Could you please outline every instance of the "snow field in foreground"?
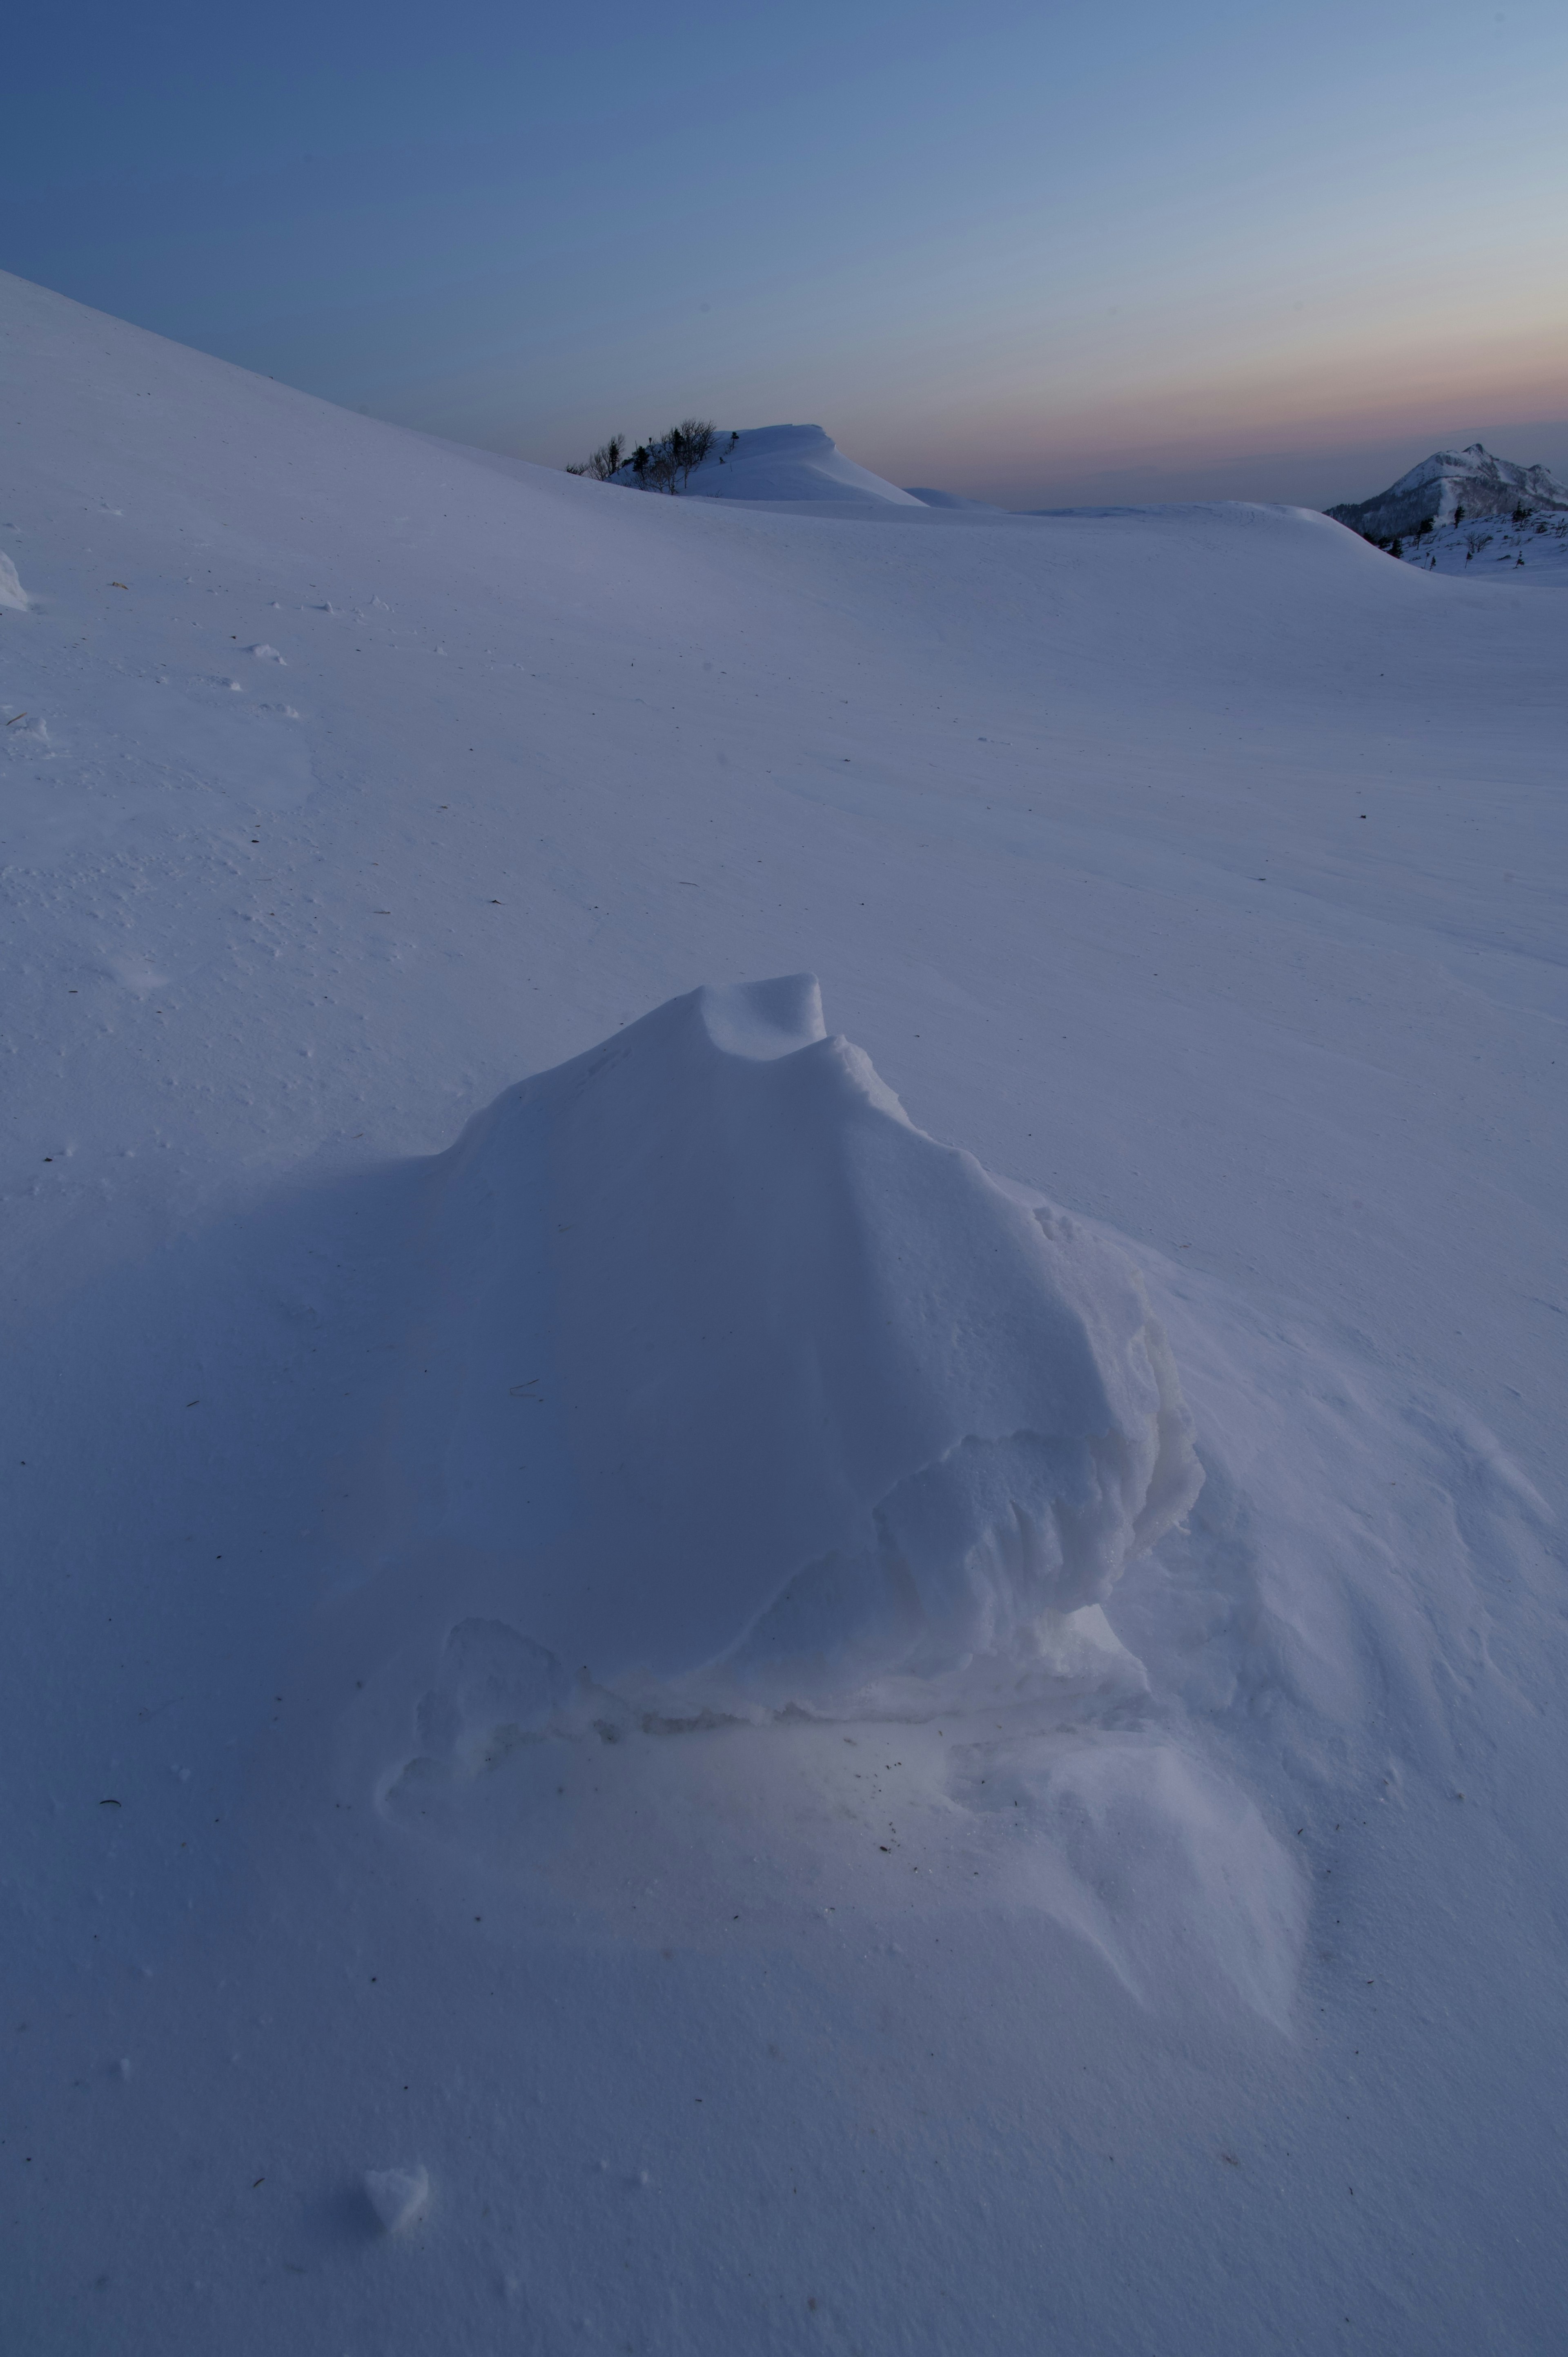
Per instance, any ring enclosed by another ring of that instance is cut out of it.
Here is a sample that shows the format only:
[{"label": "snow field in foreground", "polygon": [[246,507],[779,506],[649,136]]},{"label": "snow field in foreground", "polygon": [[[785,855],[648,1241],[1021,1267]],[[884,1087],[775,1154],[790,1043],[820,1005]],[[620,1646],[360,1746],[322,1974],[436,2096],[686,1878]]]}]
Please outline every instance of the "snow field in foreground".
[{"label": "snow field in foreground", "polygon": [[[4,1125],[7,1613],[0,2300],[27,2354],[611,2350],[1166,2352],[1539,2351],[1557,2329],[1562,1887],[1562,629],[1552,599],[1402,569],[1320,517],[1244,506],[1078,518],[643,499],[381,428],[3,280],[7,460],[0,533],[26,597],[0,613],[0,845],[7,897]],[[367,2180],[424,2171],[427,2206],[388,2233]]]}]

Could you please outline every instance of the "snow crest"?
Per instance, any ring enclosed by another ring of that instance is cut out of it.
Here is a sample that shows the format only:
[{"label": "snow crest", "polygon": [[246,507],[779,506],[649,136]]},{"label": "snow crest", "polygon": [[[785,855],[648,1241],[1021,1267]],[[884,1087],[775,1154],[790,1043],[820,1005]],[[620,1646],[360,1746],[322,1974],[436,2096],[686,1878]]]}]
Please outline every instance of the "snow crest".
[{"label": "snow crest", "polygon": [[503,1096],[432,1169],[429,1213],[442,1285],[435,1356],[457,1372],[446,1427],[424,1464],[429,1534],[515,1561],[521,1598],[508,1617],[567,1661],[591,1657],[596,1676],[681,1677],[718,1667],[763,1702],[842,1692],[894,1674],[932,1676],[996,1652],[1038,1651],[1041,1627],[1106,1598],[1126,1563],[1184,1515],[1201,1484],[1176,1372],[1136,1270],[1068,1215],[917,1129],[860,1049],[825,1033],[816,981],[800,976],[679,997],[589,1053]]}]

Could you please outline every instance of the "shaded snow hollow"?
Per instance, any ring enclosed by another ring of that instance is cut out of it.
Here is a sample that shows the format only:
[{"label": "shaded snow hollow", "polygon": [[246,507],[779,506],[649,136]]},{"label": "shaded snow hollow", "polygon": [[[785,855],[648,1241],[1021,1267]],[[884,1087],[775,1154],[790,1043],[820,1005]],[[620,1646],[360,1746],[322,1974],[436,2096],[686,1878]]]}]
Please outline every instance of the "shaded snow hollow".
[{"label": "shaded snow hollow", "polygon": [[[433,1349],[454,1372],[444,1428],[432,1433],[424,1373],[414,1379],[396,1450],[404,1464],[422,1455],[427,1534],[495,1560],[522,1559],[515,1618],[553,1653],[607,1676],[682,1677],[720,1664],[743,1691],[776,1702],[841,1692],[895,1673],[928,1676],[1001,1651],[1037,1652],[1040,1622],[1104,1600],[1126,1563],[1187,1511],[1201,1483],[1171,1354],[1132,1263],[1055,1208],[917,1129],[859,1049],[825,1033],[816,980],[800,976],[677,997],[598,1048],[501,1097],[430,1170],[428,1203],[441,1295]],[[540,1713],[559,1698],[557,1680],[541,1675]]]}]

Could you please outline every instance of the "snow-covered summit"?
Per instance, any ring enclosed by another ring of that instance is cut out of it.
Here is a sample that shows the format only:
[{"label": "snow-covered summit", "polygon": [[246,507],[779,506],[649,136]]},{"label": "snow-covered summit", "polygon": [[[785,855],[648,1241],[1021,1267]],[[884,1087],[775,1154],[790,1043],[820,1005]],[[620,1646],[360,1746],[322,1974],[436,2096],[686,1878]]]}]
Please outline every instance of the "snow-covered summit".
[{"label": "snow-covered summit", "polygon": [[1460,509],[1467,519],[1511,514],[1520,505],[1533,510],[1568,511],[1568,489],[1541,465],[1527,466],[1497,457],[1477,442],[1460,451],[1434,451],[1382,492],[1360,502],[1341,503],[1326,511],[1332,518],[1369,537],[1401,535],[1427,522],[1443,527],[1454,523]]},{"label": "snow-covered summit", "polygon": [[[878,501],[918,508],[924,501],[846,457],[820,425],[783,424],[741,431],[732,449],[729,429],[715,436],[714,452],[684,486],[684,496],[756,501]],[[629,467],[616,479],[636,488]]]}]

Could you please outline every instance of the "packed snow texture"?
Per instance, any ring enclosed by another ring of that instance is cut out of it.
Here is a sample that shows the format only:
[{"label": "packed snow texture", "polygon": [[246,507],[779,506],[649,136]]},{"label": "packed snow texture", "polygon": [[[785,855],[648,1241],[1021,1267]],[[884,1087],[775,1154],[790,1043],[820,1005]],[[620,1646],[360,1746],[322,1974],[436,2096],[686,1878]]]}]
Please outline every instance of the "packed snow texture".
[{"label": "packed snow texture", "polygon": [[1366,535],[1389,538],[1410,533],[1419,522],[1450,527],[1463,509],[1462,522],[1511,516],[1520,505],[1540,513],[1568,512],[1568,487],[1555,479],[1546,468],[1498,458],[1477,442],[1460,451],[1441,451],[1431,454],[1382,492],[1362,501],[1337,505],[1326,512]]},{"label": "packed snow texture", "polygon": [[[1320,515],[1247,505],[1034,518],[886,499],[655,499],[395,431],[0,278],[5,475],[0,535],[27,597],[0,610],[0,850],[6,883],[1,1250],[6,1559],[0,2297],[8,2357],[321,2357],[625,2348],[659,2357],[835,2352],[1247,2357],[1553,2348],[1561,2317],[1564,1261],[1563,611],[1527,580],[1414,571]],[[437,2196],[389,2235],[365,2185],[417,2158]],[[820,1036],[805,966],[856,1049]]]},{"label": "packed snow texture", "polygon": [[[682,496],[765,502],[884,502],[896,506],[918,507],[920,500],[846,457],[819,425],[779,425],[741,431],[733,449],[729,429],[715,436],[712,454],[685,483]],[[616,481],[637,487],[629,467],[622,470]]]}]

